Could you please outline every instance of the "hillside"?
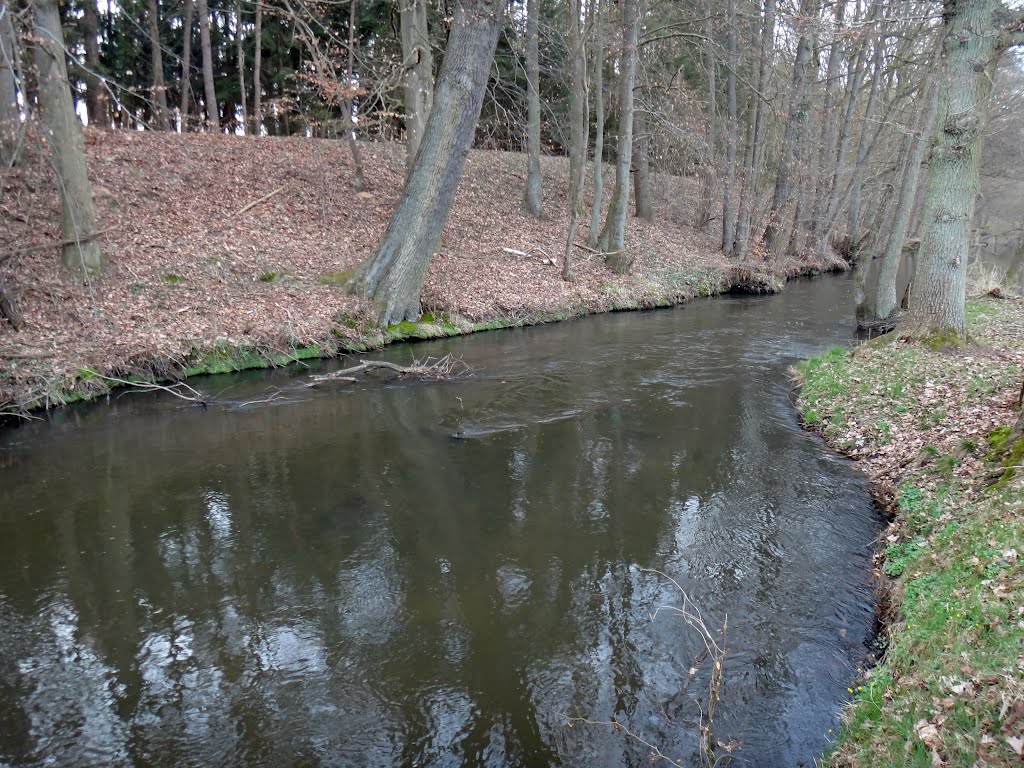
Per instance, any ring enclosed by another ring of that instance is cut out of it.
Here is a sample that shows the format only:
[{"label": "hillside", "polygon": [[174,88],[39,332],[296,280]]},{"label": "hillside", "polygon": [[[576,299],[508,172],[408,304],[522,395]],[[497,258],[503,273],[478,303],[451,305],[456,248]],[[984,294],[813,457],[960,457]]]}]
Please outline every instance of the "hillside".
[{"label": "hillside", "polygon": [[[218,135],[86,131],[88,160],[109,267],[101,279],[84,286],[61,269],[55,243],[60,239],[56,197],[46,155],[30,152],[24,164],[3,179],[0,200],[0,287],[14,297],[27,323],[20,331],[0,320],[0,404],[5,411],[58,404],[97,385],[87,370],[110,375],[178,375],[203,369],[210,352],[246,349],[269,361],[371,345],[388,337],[367,332],[362,304],[330,282],[371,253],[402,190],[404,146],[381,143],[362,144],[368,189],[352,192],[350,156],[343,142],[302,138],[246,138]],[[423,292],[423,307],[467,331],[479,323],[518,324],[611,309],[671,303],[727,287],[738,279],[711,238],[688,227],[695,188],[692,180],[655,176],[656,222],[628,221],[627,242],[637,257],[630,275],[619,278],[606,270],[599,255],[576,248],[575,282],[562,282],[559,269],[565,234],[568,162],[558,157],[543,161],[545,221],[528,218],[521,203],[524,157],[513,153],[473,151]],[[837,265],[793,262],[774,266],[752,265],[764,280]]]}]

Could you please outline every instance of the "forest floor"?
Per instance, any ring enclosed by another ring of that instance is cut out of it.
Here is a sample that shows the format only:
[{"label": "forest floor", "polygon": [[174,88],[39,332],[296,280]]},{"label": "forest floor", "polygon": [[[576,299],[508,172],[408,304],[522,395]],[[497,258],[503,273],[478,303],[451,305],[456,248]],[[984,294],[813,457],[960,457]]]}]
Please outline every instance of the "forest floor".
[{"label": "forest floor", "polygon": [[964,350],[934,351],[904,342],[863,344],[852,351],[837,348],[801,364],[796,371],[802,386],[798,402],[804,422],[821,434],[829,445],[853,458],[872,479],[880,500],[892,513],[877,561],[886,648],[882,662],[850,687],[854,701],[829,761],[836,768],[855,766],[1017,766],[1024,762],[1024,546],[1024,439],[1014,446],[1003,445],[1018,413],[1024,367],[1024,301],[990,298],[967,304],[971,345]]},{"label": "forest floor", "polygon": [[[599,255],[576,247],[573,283],[561,280],[561,255],[565,243],[568,166],[563,158],[543,159],[545,220],[532,219],[523,210],[524,156],[512,152],[472,151],[421,297],[427,322],[379,330],[367,322],[368,308],[338,287],[344,272],[371,254],[402,191],[405,146],[383,143],[362,143],[367,187],[354,192],[351,158],[344,142],[303,138],[257,138],[86,130],[86,146],[103,247],[110,263],[102,277],[85,285],[61,268],[57,247],[60,236],[54,180],[44,153],[30,150],[23,164],[0,179],[0,290],[13,296],[26,321],[20,331],[0,319],[0,412],[24,412],[102,393],[110,387],[109,377],[149,380],[287,363],[292,360],[368,349],[396,339],[542,322],[608,310],[668,305],[742,285],[776,291],[789,276],[846,267],[838,258],[730,264],[711,237],[692,228],[697,185],[689,178],[654,175],[655,221],[628,220],[627,244],[635,259],[630,275],[618,276],[606,269]],[[606,202],[614,178],[606,169]]]}]

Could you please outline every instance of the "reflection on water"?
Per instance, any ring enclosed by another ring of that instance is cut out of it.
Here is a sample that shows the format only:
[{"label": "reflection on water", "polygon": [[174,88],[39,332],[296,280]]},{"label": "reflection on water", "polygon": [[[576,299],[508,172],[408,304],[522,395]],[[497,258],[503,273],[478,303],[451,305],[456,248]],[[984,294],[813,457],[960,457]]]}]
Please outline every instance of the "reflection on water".
[{"label": "reflection on water", "polygon": [[[794,284],[782,297],[706,300],[672,311],[623,314],[418,346],[416,356],[454,352],[477,370],[471,379],[445,383],[374,382],[328,391],[302,389],[303,370],[211,378],[200,384],[229,403],[202,411],[155,397],[123,396],[106,404],[69,409],[0,435],[0,763],[18,765],[303,766],[640,765],[649,751],[606,726],[566,725],[566,716],[619,721],[673,757],[694,760],[709,671],[707,661],[687,680],[703,645],[694,630],[656,607],[680,604],[679,594],[654,568],[680,582],[716,627],[729,615],[729,653],[715,736],[741,744],[734,765],[794,766],[821,751],[872,630],[869,543],[879,527],[862,478],[797,427],[785,366],[851,334],[849,280]],[[270,386],[286,388],[283,401],[240,408]],[[394,347],[385,356],[407,361],[411,348]]]}]

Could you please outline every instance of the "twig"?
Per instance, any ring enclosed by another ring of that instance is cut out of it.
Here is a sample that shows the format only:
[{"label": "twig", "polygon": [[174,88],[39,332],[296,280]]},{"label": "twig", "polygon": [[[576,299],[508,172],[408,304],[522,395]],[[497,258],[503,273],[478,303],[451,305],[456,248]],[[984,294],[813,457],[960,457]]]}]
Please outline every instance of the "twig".
[{"label": "twig", "polygon": [[[89,375],[111,382],[145,391],[163,391],[188,402],[205,405],[209,402],[205,396],[184,382],[180,382],[170,385],[165,385],[154,382],[140,381],[136,382],[104,375],[87,368],[82,371]],[[189,394],[184,394],[178,391],[178,387],[184,388]]]},{"label": "twig", "polygon": [[502,251],[510,254],[525,257],[531,257],[530,253],[519,250],[506,247],[502,247]]},{"label": "twig", "polygon": [[594,249],[582,244],[574,242],[573,245],[580,249],[596,255],[604,255],[602,252]]},{"label": "twig", "polygon": [[242,214],[282,192],[286,187],[281,186],[261,197],[256,200],[249,203],[228,216],[225,218],[230,219],[236,217]]},{"label": "twig", "polygon": [[4,350],[0,350],[0,357],[11,359],[41,359],[53,357],[56,353],[54,352],[20,352]]}]

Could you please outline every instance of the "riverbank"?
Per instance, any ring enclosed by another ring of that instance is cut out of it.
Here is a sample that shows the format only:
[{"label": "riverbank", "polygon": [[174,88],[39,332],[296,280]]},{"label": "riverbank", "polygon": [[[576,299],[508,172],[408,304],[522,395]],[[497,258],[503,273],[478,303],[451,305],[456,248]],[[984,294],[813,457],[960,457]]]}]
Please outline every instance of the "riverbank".
[{"label": "riverbank", "polygon": [[833,766],[1018,766],[1024,759],[1024,474],[1018,455],[1000,456],[1001,441],[1018,416],[1017,403],[1024,366],[1024,305],[1021,301],[989,298],[967,306],[973,344],[965,350],[936,352],[900,342],[832,350],[797,367],[802,389],[797,403],[806,425],[820,433],[831,447],[855,459],[874,482],[877,496],[893,515],[877,563],[887,649],[882,663],[851,685],[854,700],[828,762]]},{"label": "riverbank", "polygon": [[21,413],[103,394],[113,385],[106,377],[147,381],[286,364],[294,360],[371,349],[396,340],[545,322],[612,310],[667,306],[734,288],[773,291],[794,275],[846,268],[837,257],[739,265],[727,260],[711,237],[690,227],[697,193],[694,179],[655,175],[655,218],[651,223],[630,217],[626,239],[636,258],[629,276],[613,275],[598,254],[577,248],[573,283],[560,280],[560,259],[564,243],[568,166],[564,158],[543,158],[545,220],[529,218],[520,202],[525,159],[517,153],[473,151],[423,290],[424,322],[381,329],[369,324],[367,308],[338,287],[342,274],[371,253],[400,194],[404,170],[404,146],[381,143],[362,144],[366,189],[353,191],[351,156],[342,142],[304,138],[250,138],[214,135],[86,131],[86,146],[108,267],[102,278],[84,286],[62,270],[54,244],[60,237],[52,175],[44,153],[29,151],[26,162],[3,179],[0,216],[0,287],[14,298],[26,322],[19,331],[0,319],[0,412]]}]

